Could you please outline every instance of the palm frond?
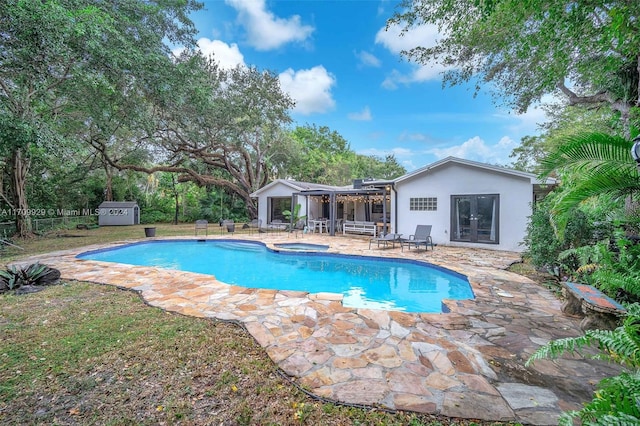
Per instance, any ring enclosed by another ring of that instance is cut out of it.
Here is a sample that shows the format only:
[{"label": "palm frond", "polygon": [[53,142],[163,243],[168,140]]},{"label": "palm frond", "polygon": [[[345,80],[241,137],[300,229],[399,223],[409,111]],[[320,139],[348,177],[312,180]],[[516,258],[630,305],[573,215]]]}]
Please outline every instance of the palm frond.
[{"label": "palm frond", "polygon": [[579,170],[596,169],[603,167],[635,170],[635,165],[630,155],[632,143],[624,138],[601,133],[582,133],[569,136],[555,150],[540,161],[539,173],[545,177],[555,171],[569,167]]},{"label": "palm frond", "polygon": [[614,198],[623,198],[632,193],[640,190],[640,180],[635,169],[631,173],[627,168],[621,169],[607,165],[597,169],[588,170],[581,176],[579,181],[575,182],[563,192],[559,194],[552,208],[553,212],[559,215],[565,214],[569,212],[587,199],[605,194],[609,194],[614,196]]}]

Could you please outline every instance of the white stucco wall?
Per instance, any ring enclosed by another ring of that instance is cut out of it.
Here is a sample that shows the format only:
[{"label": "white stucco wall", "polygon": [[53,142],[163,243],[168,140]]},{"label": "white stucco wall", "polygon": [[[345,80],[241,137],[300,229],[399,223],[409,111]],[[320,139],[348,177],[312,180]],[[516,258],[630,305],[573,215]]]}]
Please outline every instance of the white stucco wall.
[{"label": "white stucco wall", "polygon": [[[485,248],[499,250],[520,251],[524,249],[520,244],[525,237],[528,218],[531,214],[532,193],[533,189],[530,179],[526,178],[451,162],[396,183],[397,198],[398,208],[393,210],[397,215],[397,231],[407,237],[414,232],[418,224],[433,225],[432,236],[434,243],[441,245],[450,245]],[[499,244],[490,244],[450,241],[451,195],[474,195],[477,194],[500,194],[499,229]],[[437,197],[437,211],[409,211],[409,204],[412,197]]]},{"label": "white stucco wall", "polygon": [[[279,182],[267,189],[258,196],[258,218],[262,220],[262,224],[265,225],[268,223],[268,198],[279,197],[290,198],[293,193],[299,191],[281,182]],[[307,206],[306,197],[302,196],[297,196],[297,203],[301,205],[299,216],[307,216]]]}]

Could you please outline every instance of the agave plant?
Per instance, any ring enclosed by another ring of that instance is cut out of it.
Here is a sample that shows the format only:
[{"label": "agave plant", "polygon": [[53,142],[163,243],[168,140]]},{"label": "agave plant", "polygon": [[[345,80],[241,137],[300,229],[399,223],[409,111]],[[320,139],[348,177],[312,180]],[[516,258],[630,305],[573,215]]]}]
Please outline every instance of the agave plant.
[{"label": "agave plant", "polygon": [[0,270],[0,292],[4,292],[8,290],[12,290],[20,286],[20,282],[18,278],[18,272],[15,266],[11,266],[8,270]]},{"label": "agave plant", "polygon": [[58,280],[61,273],[57,270],[37,262],[24,267],[17,267],[13,265],[6,270],[0,270],[0,292],[15,290],[21,287],[28,286],[36,286],[49,284]]}]

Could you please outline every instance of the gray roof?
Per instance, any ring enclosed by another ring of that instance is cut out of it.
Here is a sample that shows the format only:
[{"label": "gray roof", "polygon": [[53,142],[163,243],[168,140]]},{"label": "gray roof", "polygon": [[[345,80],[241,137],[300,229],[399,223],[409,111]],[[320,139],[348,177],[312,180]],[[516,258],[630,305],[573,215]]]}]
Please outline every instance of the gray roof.
[{"label": "gray roof", "polygon": [[551,178],[547,178],[541,179],[535,174],[499,166],[492,165],[475,161],[458,158],[450,156],[408,173],[394,180],[395,183],[398,183],[450,163],[455,163],[468,166],[495,172],[516,176],[530,180],[532,184],[555,184],[557,179]]},{"label": "gray roof", "polygon": [[136,201],[115,202],[113,201],[105,201],[100,204],[99,208],[128,208],[137,207],[138,205]]}]

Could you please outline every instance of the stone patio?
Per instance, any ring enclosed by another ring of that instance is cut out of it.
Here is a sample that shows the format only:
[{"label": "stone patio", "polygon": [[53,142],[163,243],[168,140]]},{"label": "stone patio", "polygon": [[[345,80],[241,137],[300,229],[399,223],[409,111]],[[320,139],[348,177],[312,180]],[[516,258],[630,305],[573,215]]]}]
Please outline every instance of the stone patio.
[{"label": "stone patio", "polygon": [[273,361],[298,384],[319,397],[339,402],[429,413],[461,418],[517,422],[540,425],[555,425],[561,411],[580,408],[581,404],[591,399],[596,384],[604,377],[617,374],[618,366],[568,357],[558,360],[543,360],[526,369],[523,362],[540,346],[553,339],[580,335],[579,320],[566,317],[560,311],[561,301],[545,288],[524,277],[504,270],[521,259],[518,253],[438,246],[433,251],[368,248],[368,238],[281,234],[243,235],[237,238],[262,241],[269,246],[279,242],[299,242],[330,245],[329,252],[373,256],[412,258],[448,268],[467,276],[476,296],[475,300],[447,301],[450,313],[420,314],[343,307],[340,295],[253,289],[224,284],[207,275],[76,259],[74,255],[87,250],[113,246],[118,244],[95,246],[32,257],[20,263],[39,261],[60,270],[64,278],[107,284],[138,291],[147,303],[166,310],[192,316],[240,321],[265,349]]}]

